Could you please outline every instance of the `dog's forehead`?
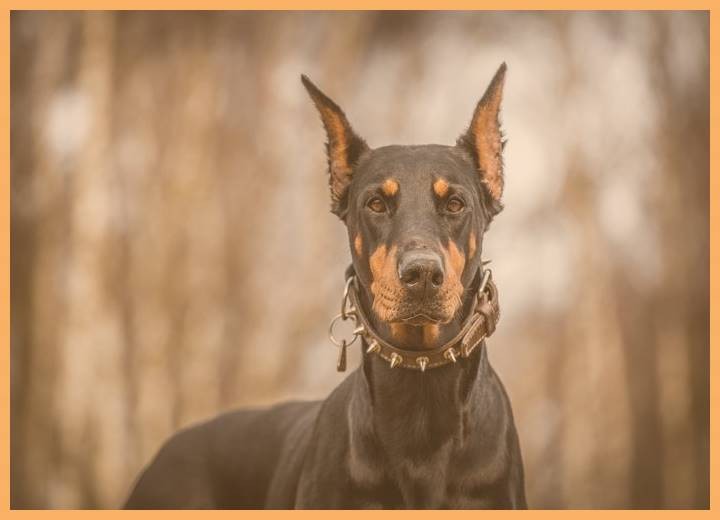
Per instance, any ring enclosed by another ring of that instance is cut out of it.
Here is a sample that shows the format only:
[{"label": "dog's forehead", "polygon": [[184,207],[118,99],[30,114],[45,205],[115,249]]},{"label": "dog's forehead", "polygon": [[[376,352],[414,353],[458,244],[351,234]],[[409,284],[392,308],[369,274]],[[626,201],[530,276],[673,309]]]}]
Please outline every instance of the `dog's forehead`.
[{"label": "dog's forehead", "polygon": [[431,145],[401,146],[397,145],[378,148],[368,153],[358,166],[356,180],[358,184],[381,183],[390,177],[399,183],[401,189],[404,184],[418,185],[418,181],[425,180],[430,183],[439,176],[453,182],[472,182],[473,167],[469,158],[455,146]]}]

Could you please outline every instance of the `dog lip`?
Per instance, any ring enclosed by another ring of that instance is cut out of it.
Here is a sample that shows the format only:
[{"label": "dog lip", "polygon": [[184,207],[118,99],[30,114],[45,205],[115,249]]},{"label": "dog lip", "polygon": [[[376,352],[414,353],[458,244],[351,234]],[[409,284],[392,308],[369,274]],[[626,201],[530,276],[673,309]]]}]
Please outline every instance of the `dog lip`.
[{"label": "dog lip", "polygon": [[417,313],[409,317],[401,319],[400,321],[413,325],[419,325],[436,324],[441,322],[441,320],[427,315],[423,313]]}]

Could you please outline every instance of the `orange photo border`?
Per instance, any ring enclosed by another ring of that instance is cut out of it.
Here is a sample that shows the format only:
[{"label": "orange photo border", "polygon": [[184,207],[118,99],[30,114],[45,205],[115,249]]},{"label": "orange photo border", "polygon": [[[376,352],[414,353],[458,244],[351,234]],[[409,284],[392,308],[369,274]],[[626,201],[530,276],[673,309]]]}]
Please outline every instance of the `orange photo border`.
[{"label": "orange photo border", "polygon": [[[238,515],[268,518],[299,514],[305,518],[335,517],[339,512],[324,511],[142,511],[10,510],[10,12],[14,10],[334,10],[645,10],[701,10],[710,12],[710,183],[710,424],[710,510],[688,511],[621,511],[616,514],[649,518],[686,515],[710,515],[714,505],[718,503],[718,453],[712,449],[713,441],[718,438],[718,386],[712,384],[718,373],[718,356],[712,354],[718,343],[720,320],[718,309],[720,254],[718,199],[720,192],[720,173],[718,169],[718,143],[714,142],[720,126],[720,85],[718,67],[720,44],[720,20],[713,12],[714,1],[687,0],[683,2],[626,0],[584,1],[553,0],[540,3],[528,0],[488,1],[450,0],[417,0],[413,2],[393,0],[348,0],[342,1],[318,0],[299,2],[277,0],[233,2],[229,0],[176,0],[171,2],[159,0],[18,0],[1,2],[4,6],[0,13],[0,94],[6,101],[0,107],[3,124],[0,128],[0,169],[5,172],[0,183],[0,227],[3,231],[0,247],[0,344],[6,345],[0,360],[0,513],[26,518],[31,517],[75,518],[96,515],[115,518],[126,515],[138,518],[218,518]],[[371,514],[403,516],[407,518],[444,518],[448,515],[467,518],[478,513],[474,511],[379,511]],[[554,518],[558,515],[577,515],[577,511],[529,511],[530,516]],[[606,510],[585,510],[580,513],[585,517],[599,518],[607,514]],[[502,511],[489,511],[482,514],[495,517],[514,513]],[[338,514],[359,518],[363,511],[344,511]]]}]

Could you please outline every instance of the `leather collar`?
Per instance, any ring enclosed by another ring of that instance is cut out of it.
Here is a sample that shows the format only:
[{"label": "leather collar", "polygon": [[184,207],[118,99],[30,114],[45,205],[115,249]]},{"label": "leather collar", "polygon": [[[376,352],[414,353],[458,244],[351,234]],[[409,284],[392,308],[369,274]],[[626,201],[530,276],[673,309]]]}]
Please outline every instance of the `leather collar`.
[{"label": "leather collar", "polygon": [[[473,290],[474,294],[469,311],[457,335],[439,347],[427,350],[409,350],[398,347],[384,340],[373,327],[359,297],[358,283],[353,269],[347,271],[347,281],[340,314],[331,322],[330,339],[341,349],[337,365],[338,372],[346,369],[346,349],[360,336],[367,355],[377,355],[389,363],[390,368],[397,367],[423,371],[456,362],[459,357],[468,358],[480,343],[494,332],[500,315],[497,288],[492,279],[491,270],[481,267],[479,271],[482,275],[478,287]],[[340,319],[345,320],[349,319],[355,321],[354,337],[349,342],[345,340],[339,341],[333,336],[333,326]]]}]

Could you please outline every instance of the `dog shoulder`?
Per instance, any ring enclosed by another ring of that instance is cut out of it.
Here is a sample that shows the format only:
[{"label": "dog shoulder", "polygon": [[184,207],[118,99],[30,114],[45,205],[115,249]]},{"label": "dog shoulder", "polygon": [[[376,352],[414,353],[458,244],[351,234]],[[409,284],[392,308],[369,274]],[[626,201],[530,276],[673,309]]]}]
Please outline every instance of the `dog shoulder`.
[{"label": "dog shoulder", "polygon": [[141,474],[136,482],[124,507],[130,509],[209,508],[213,506],[211,499],[212,494],[208,489],[208,466],[204,438],[205,428],[201,426],[194,426],[179,431],[167,440]]},{"label": "dog shoulder", "polygon": [[243,409],[227,412],[209,420],[183,428],[165,442],[137,480],[125,507],[133,509],[244,507],[261,507],[285,440],[294,423],[304,416],[312,416],[318,405],[314,402],[287,402],[269,408]]}]

